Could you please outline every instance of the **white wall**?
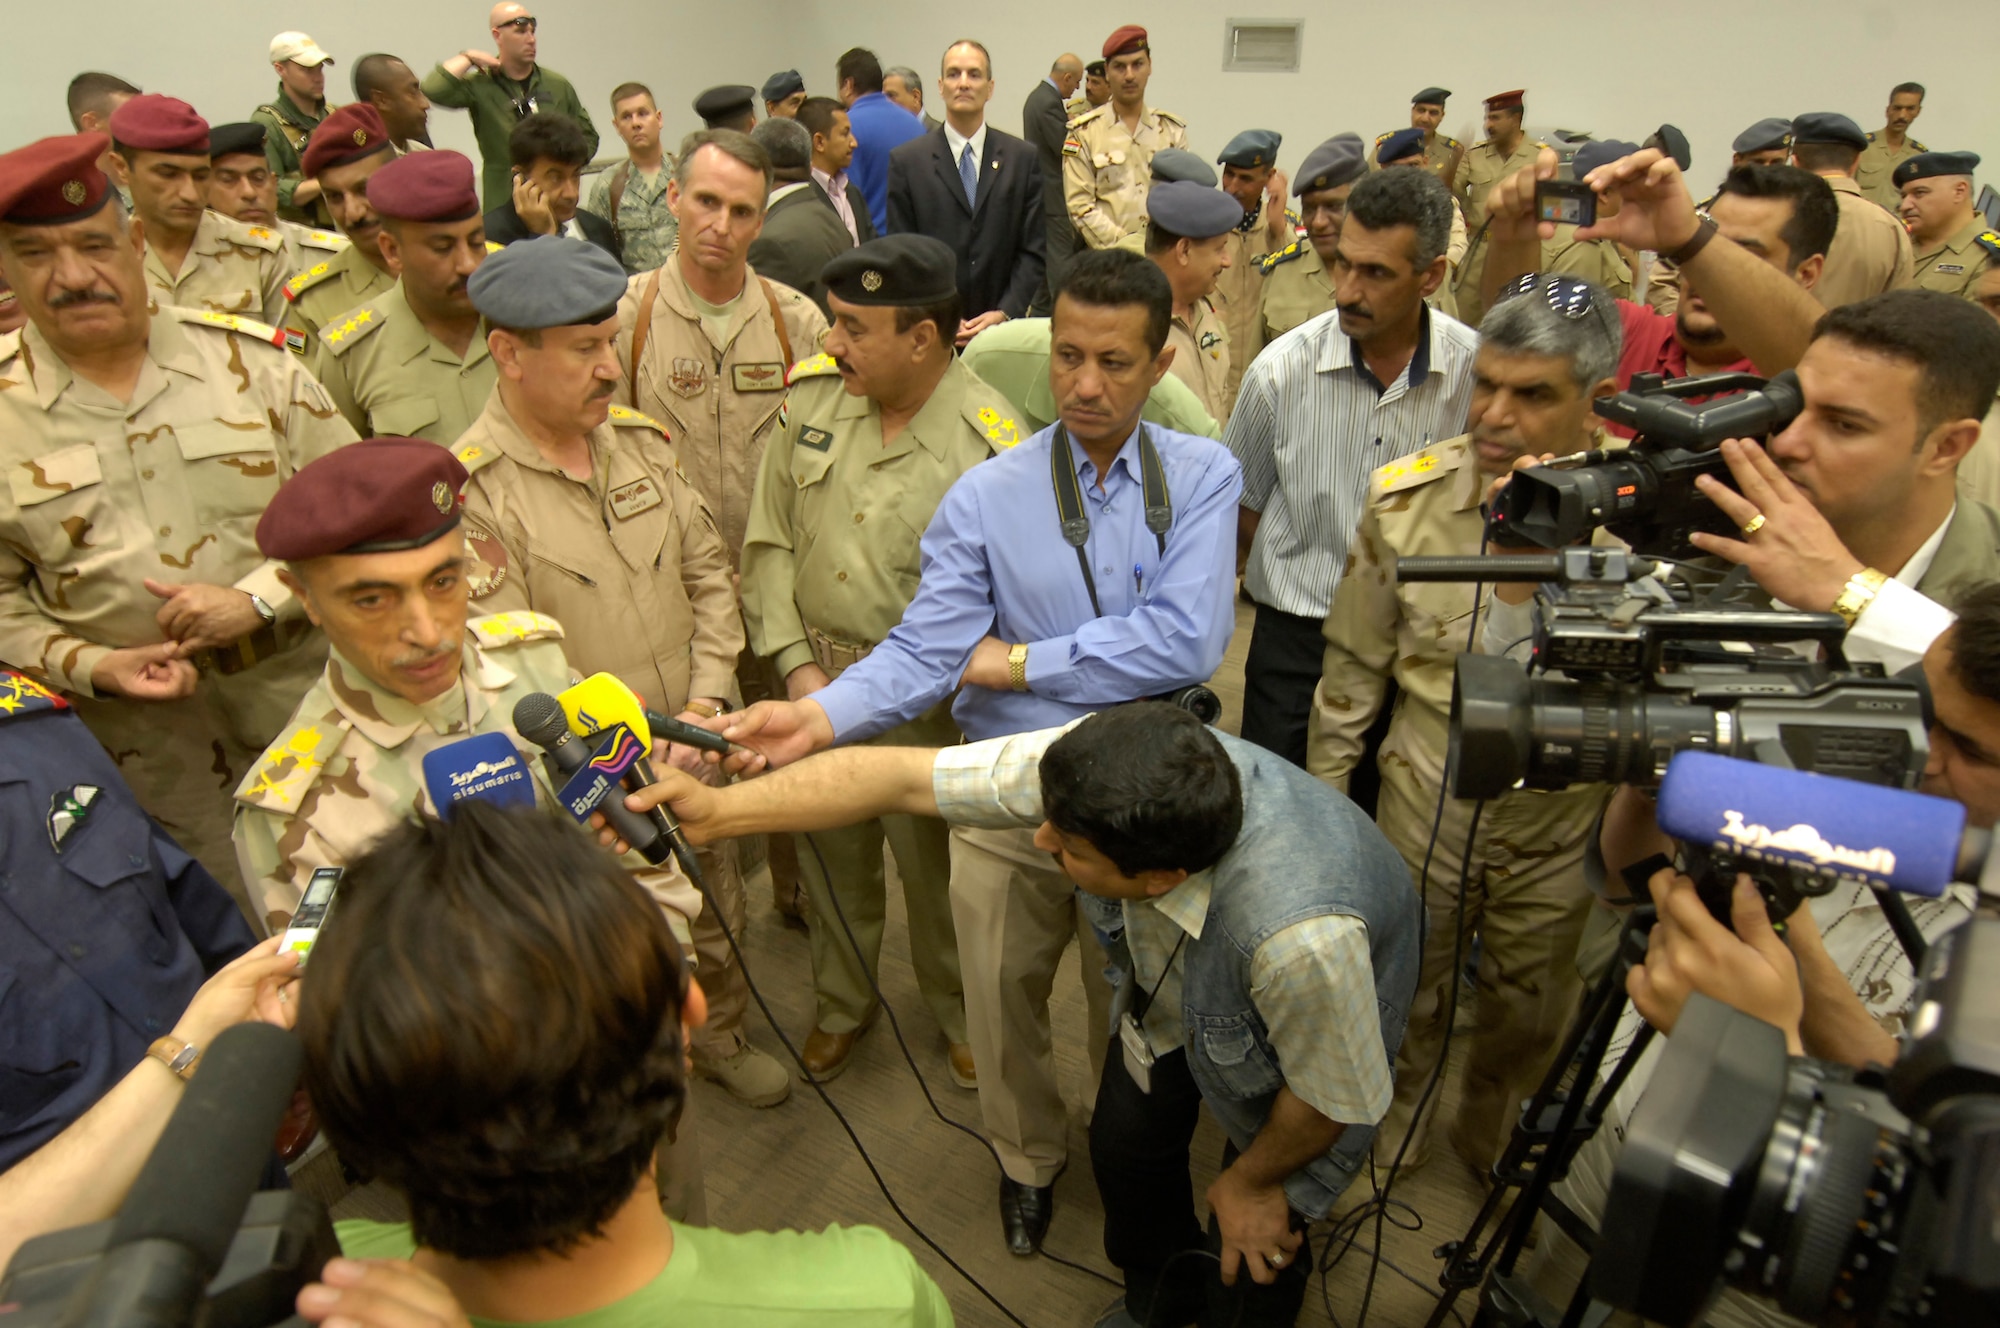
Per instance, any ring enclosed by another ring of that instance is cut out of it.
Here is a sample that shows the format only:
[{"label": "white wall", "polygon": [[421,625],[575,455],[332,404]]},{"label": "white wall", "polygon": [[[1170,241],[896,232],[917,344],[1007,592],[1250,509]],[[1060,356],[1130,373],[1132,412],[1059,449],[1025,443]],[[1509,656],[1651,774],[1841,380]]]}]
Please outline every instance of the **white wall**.
[{"label": "white wall", "polygon": [[[1114,26],[1141,18],[1151,27],[1156,65],[1151,100],[1187,118],[1195,147],[1211,157],[1236,130],[1257,125],[1285,133],[1281,163],[1289,169],[1322,138],[1349,128],[1368,137],[1405,124],[1409,94],[1430,83],[1454,89],[1446,132],[1476,140],[1480,96],[1515,85],[1529,89],[1529,121],[1637,140],[1665,120],[1680,124],[1693,142],[1697,184],[1719,180],[1734,133],[1763,116],[1835,109],[1877,129],[1890,85],[1913,78],[1931,89],[1916,135],[1933,147],[1980,150],[1986,177],[2000,181],[2000,126],[1991,72],[2000,62],[2000,32],[1990,0],[1692,0],[1673,5],[1552,0],[1510,8],[1479,0],[1330,5],[1299,0],[1258,0],[1238,11],[1199,0],[1106,4],[1096,0],[981,0],[973,5],[897,0],[723,0],[548,0],[539,5],[543,61],[572,78],[608,141],[608,89],[629,77],[652,83],[669,118],[669,140],[697,124],[688,103],[703,86],[735,81],[757,84],[773,69],[798,66],[814,93],[830,91],[834,58],[853,43],[928,73],[950,39],[976,35],[992,49],[999,84],[992,119],[1018,133],[1020,103],[1056,53],[1071,48],[1091,58]],[[420,68],[465,45],[489,45],[481,0],[194,0],[168,19],[155,0],[102,0],[86,8],[34,0],[8,0],[0,97],[0,146],[67,130],[61,101],[69,76],[84,68],[108,69],[148,88],[183,95],[214,121],[240,119],[275,90],[265,58],[270,34],[291,26],[309,31],[340,60],[328,80],[335,101],[348,100],[352,58],[380,48]],[[1222,73],[1223,22],[1230,15],[1305,19],[1304,65],[1296,75]],[[471,147],[463,115],[440,109],[432,117],[439,146]]]}]

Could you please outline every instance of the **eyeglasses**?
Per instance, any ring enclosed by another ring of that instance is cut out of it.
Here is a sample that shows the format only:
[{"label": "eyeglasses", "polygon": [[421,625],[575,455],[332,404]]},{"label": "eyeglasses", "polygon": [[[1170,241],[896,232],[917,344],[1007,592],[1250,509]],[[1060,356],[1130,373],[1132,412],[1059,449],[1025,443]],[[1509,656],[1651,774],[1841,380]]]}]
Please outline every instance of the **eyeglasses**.
[{"label": "eyeglasses", "polygon": [[535,17],[522,16],[502,23],[500,28],[511,28],[518,33],[525,33],[537,31],[538,21]]},{"label": "eyeglasses", "polygon": [[1589,283],[1556,275],[1528,273],[1505,285],[1494,300],[1496,306],[1513,298],[1541,290],[1550,309],[1567,319],[1576,320],[1587,316],[1594,307],[1593,287]]}]

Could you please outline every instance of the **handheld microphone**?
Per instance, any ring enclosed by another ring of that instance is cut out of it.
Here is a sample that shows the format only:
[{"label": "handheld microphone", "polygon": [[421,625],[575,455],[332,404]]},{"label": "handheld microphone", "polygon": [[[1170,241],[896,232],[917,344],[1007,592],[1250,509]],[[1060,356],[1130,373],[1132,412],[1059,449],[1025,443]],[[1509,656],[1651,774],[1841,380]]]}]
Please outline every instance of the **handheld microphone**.
[{"label": "handheld microphone", "polygon": [[474,799],[502,807],[533,807],[536,802],[535,785],[518,750],[504,733],[491,732],[456,741],[428,752],[422,761],[426,790],[440,817],[449,821],[458,803]]},{"label": "handheld microphone", "polygon": [[170,1327],[195,1323],[208,1284],[222,1264],[269,1157],[271,1141],[290,1101],[304,1054],[296,1037],[273,1026],[255,1022],[236,1025],[216,1037],[135,1181],[114,1223],[100,1268],[80,1292],[79,1313],[64,1316],[72,1324]]},{"label": "handheld microphone", "polygon": [[726,737],[645,708],[639,698],[616,676],[601,671],[557,695],[575,733],[584,737],[620,722],[630,728],[650,752],[655,737],[727,755],[732,745]]},{"label": "handheld microphone", "polygon": [[544,758],[565,809],[581,823],[594,811],[600,811],[617,834],[650,863],[664,862],[674,849],[653,818],[627,809],[620,792],[625,774],[644,759],[644,749],[631,729],[615,724],[595,746],[573,734],[561,702],[555,696],[537,692],[520,698],[511,714],[516,731],[545,750]]},{"label": "handheld microphone", "polygon": [[1961,840],[1983,860],[1986,835],[1966,836],[1966,810],[1958,803],[1911,792],[1693,751],[1675,754],[1660,787],[1655,817],[1660,828],[1674,838],[1736,856],[1780,865],[1829,879],[1846,879],[1928,897],[1940,896],[1960,872]]}]

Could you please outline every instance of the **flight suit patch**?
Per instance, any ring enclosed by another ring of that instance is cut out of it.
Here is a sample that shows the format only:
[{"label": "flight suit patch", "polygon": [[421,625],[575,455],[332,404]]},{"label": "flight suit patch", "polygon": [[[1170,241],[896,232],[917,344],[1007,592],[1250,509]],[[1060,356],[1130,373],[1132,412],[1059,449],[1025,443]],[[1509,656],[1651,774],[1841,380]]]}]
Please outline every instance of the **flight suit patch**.
[{"label": "flight suit patch", "polygon": [[777,362],[738,364],[732,366],[732,386],[738,392],[763,392],[783,390],[786,385],[785,366]]},{"label": "flight suit patch", "polygon": [[480,599],[495,593],[505,582],[509,566],[509,560],[503,544],[489,532],[468,529],[467,540],[475,560],[468,570],[467,578],[471,599]]},{"label": "flight suit patch", "polygon": [[677,394],[690,398],[701,395],[706,385],[706,370],[700,361],[692,358],[677,358],[672,361],[672,370],[668,384]]},{"label": "flight suit patch", "polygon": [[660,505],[664,500],[659,488],[651,478],[641,478],[611,491],[608,496],[608,504],[613,515],[620,520],[626,520]]},{"label": "flight suit patch", "polygon": [[51,846],[59,855],[66,838],[88,818],[92,806],[103,791],[96,785],[78,784],[65,791],[58,791],[53,795],[48,823]]},{"label": "flight suit patch", "polygon": [[827,452],[834,438],[832,433],[811,427],[801,429],[797,440],[798,444],[821,452]]},{"label": "flight suit patch", "polygon": [[1210,350],[1221,343],[1222,337],[1216,331],[1211,330],[1204,333],[1199,341],[1199,349],[1205,351]]}]

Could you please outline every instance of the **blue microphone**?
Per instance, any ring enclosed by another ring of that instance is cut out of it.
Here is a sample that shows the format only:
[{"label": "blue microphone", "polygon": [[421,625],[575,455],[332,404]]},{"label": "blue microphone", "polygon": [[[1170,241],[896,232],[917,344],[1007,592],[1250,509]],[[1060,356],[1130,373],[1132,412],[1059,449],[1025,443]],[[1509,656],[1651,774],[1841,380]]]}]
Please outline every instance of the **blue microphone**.
[{"label": "blue microphone", "polygon": [[525,761],[507,734],[492,732],[469,737],[432,750],[422,760],[426,789],[441,819],[450,819],[455,804],[474,799],[501,807],[533,807],[536,802],[536,788]]}]

